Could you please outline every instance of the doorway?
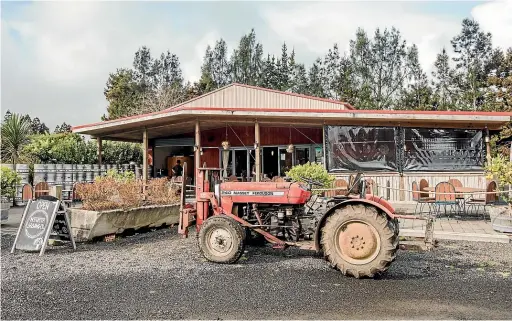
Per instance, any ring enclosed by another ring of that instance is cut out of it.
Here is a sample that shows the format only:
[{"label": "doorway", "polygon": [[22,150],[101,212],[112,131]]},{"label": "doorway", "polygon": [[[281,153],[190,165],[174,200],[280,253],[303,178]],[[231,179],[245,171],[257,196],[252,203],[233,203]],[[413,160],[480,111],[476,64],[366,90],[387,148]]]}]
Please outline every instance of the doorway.
[{"label": "doorway", "polygon": [[272,178],[279,175],[279,151],[278,147],[263,147],[263,174],[267,174],[268,178]]},{"label": "doorway", "polygon": [[248,153],[245,149],[243,150],[234,150],[234,171],[233,175],[240,179],[248,177],[248,173],[247,168],[248,167],[247,160]]}]

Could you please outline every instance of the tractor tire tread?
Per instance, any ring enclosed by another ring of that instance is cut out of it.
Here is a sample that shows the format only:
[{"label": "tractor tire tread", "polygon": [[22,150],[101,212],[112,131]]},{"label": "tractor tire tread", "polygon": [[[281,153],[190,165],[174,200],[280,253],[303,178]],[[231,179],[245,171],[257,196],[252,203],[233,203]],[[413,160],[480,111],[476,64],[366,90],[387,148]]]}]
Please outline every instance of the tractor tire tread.
[{"label": "tractor tire tread", "polygon": [[[246,239],[246,234],[244,228],[236,220],[224,215],[217,215],[209,218],[203,223],[200,230],[197,234],[197,242],[201,253],[208,261],[223,264],[231,264],[237,262],[244,252]],[[229,256],[221,258],[218,257],[209,252],[205,243],[206,234],[210,228],[220,225],[232,232],[235,244],[234,247],[237,251],[232,251]]]},{"label": "tractor tire tread", "polygon": [[[396,258],[396,253],[399,247],[398,224],[391,219],[385,214],[377,210],[376,208],[363,205],[347,205],[337,209],[328,217],[324,226],[323,226],[320,240],[322,251],[326,260],[345,275],[352,276],[356,278],[367,277],[374,277],[386,272],[390,265]],[[344,260],[338,253],[334,239],[336,238],[334,234],[339,226],[345,222],[352,219],[360,219],[374,226],[380,237],[381,245],[380,250],[376,258],[369,263],[358,265],[352,264]]]}]

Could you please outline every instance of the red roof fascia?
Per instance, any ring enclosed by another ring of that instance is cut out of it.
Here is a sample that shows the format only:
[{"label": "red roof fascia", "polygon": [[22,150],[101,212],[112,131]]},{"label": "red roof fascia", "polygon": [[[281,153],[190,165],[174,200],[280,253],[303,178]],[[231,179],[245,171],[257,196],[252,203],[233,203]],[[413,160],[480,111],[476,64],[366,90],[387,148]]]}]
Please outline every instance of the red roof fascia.
[{"label": "red roof fascia", "polygon": [[405,111],[397,110],[343,110],[321,109],[285,109],[263,108],[242,108],[244,107],[234,108],[208,107],[192,107],[180,106],[170,110],[168,109],[157,112],[127,117],[113,120],[82,125],[72,127],[72,129],[77,129],[91,127],[98,125],[110,123],[121,122],[127,120],[134,119],[171,112],[184,110],[213,111],[244,111],[267,112],[300,112],[316,114],[317,113],[337,113],[341,114],[345,113],[368,114],[411,114],[436,115],[440,116],[447,115],[482,116],[505,116],[512,117],[512,112],[488,112],[466,111],[413,111],[409,110]]},{"label": "red roof fascia", "polygon": [[149,113],[137,115],[129,116],[112,120],[110,120],[98,122],[87,124],[75,126],[72,126],[71,130],[78,129],[88,127],[90,127],[103,124],[114,123],[132,119],[142,118],[148,116],[152,115],[156,115],[168,112],[170,111],[166,109],[165,110]]},{"label": "red roof fascia", "polygon": [[477,116],[507,116],[512,117],[512,112],[491,112],[469,111],[429,111],[399,110],[348,110],[326,109],[305,109],[261,108],[249,108],[239,107],[235,108],[215,107],[180,107],[172,110],[174,111],[185,110],[203,110],[226,111],[249,111],[272,112],[295,112],[318,113],[344,113],[367,114],[420,114],[443,115],[454,115]]}]

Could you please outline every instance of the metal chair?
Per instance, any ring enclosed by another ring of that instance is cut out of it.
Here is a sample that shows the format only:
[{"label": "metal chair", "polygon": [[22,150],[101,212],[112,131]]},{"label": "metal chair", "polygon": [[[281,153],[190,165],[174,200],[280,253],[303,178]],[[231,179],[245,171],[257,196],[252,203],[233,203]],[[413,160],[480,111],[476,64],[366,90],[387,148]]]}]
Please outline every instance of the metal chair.
[{"label": "metal chair", "polygon": [[418,208],[419,205],[420,209],[420,213],[423,213],[423,208],[425,204],[427,204],[429,208],[429,214],[431,211],[431,205],[435,202],[435,198],[428,195],[428,192],[425,197],[425,193],[421,193],[418,183],[414,180],[412,183],[412,198],[416,203],[415,212],[414,210],[414,215],[416,215]]},{"label": "metal chair", "polygon": [[371,178],[367,178],[366,181],[365,189],[365,193],[368,194],[374,195],[377,194],[376,187],[374,180]]},{"label": "metal chair", "polygon": [[429,186],[429,184],[427,180],[425,179],[421,179],[419,184],[420,196],[420,197],[425,198],[431,197],[430,196],[429,192],[425,192],[425,188],[428,188]]},{"label": "metal chair", "polygon": [[460,211],[460,205],[456,198],[455,187],[451,183],[447,182],[441,182],[436,185],[435,190],[435,199],[434,203],[435,207],[435,216],[439,215],[441,206],[445,207],[444,208],[445,215],[447,214],[446,207],[449,206],[452,208],[455,207]]},{"label": "metal chair", "polygon": [[470,213],[472,208],[476,209],[475,210],[475,214],[478,214],[478,209],[480,206],[483,207],[483,214],[484,222],[486,219],[486,210],[487,206],[496,204],[498,202],[497,185],[497,181],[490,181],[487,185],[486,190],[487,194],[484,194],[484,197],[478,198],[472,198],[465,203],[469,206],[468,210]]},{"label": "metal chair", "polygon": [[332,184],[331,187],[336,190],[327,191],[325,192],[324,196],[327,197],[334,197],[337,195],[345,195],[345,191],[341,190],[342,189],[338,190],[335,189],[344,187],[346,188],[348,184],[347,183],[344,179],[335,179]]}]

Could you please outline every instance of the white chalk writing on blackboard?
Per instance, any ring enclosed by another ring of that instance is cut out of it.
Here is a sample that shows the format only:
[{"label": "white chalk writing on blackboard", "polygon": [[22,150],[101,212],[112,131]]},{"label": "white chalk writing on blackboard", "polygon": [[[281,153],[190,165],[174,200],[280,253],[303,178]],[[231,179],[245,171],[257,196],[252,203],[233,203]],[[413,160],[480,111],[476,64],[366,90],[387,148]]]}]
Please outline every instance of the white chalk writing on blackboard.
[{"label": "white chalk writing on blackboard", "polygon": [[[25,234],[30,238],[36,238],[42,235],[45,231],[48,220],[48,213],[43,210],[37,210],[30,214],[27,220],[27,224],[25,228]],[[39,208],[39,203],[37,207]],[[48,203],[50,202],[45,202]]]}]

